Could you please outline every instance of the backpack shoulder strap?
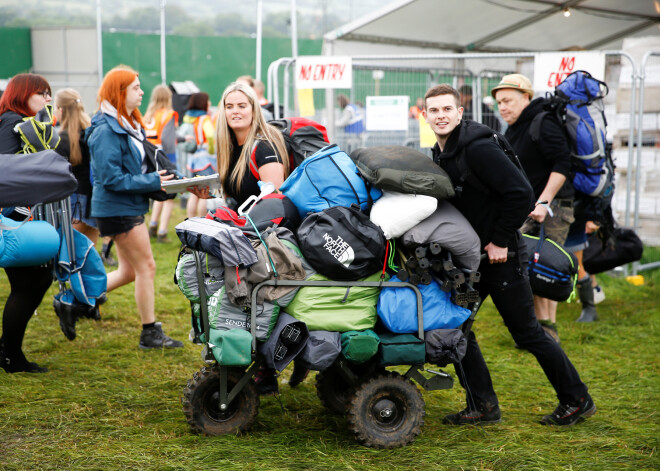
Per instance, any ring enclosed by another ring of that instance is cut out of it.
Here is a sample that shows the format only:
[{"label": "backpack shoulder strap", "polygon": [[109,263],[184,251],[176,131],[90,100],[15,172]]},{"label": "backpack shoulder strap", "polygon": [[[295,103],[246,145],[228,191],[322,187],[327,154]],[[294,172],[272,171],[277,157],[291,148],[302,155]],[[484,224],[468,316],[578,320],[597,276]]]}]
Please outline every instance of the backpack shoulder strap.
[{"label": "backpack shoulder strap", "polygon": [[530,126],[528,130],[529,135],[533,143],[538,145],[540,143],[541,129],[542,123],[544,119],[549,113],[548,111],[542,111],[535,116],[532,120]]},{"label": "backpack shoulder strap", "polygon": [[455,191],[459,196],[463,189],[463,185],[466,181],[482,193],[488,194],[490,191],[472,172],[467,162],[466,148],[464,146],[456,160],[456,164],[459,175],[458,183],[455,187]]}]

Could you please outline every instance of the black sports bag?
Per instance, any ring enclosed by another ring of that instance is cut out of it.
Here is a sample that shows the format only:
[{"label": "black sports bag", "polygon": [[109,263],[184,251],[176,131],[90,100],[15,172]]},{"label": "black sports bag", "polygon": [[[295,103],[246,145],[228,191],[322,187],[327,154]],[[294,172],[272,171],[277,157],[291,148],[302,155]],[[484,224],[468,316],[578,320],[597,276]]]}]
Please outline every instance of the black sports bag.
[{"label": "black sports bag", "polygon": [[339,206],[328,208],[320,212],[312,213],[303,220],[298,229],[297,234],[300,249],[306,259],[313,268],[323,275],[333,280],[348,281],[354,281],[372,274],[382,268],[385,255],[386,239],[381,229],[369,220],[368,216],[361,211],[356,204],[349,207]]},{"label": "black sports bag", "polygon": [[609,239],[602,241],[599,237],[597,231],[588,237],[589,245],[584,251],[583,263],[586,271],[591,274],[596,274],[611,270],[617,267],[640,260],[643,253],[643,243],[632,228],[615,228]]},{"label": "black sports bag", "polygon": [[572,293],[577,279],[578,263],[574,254],[566,251],[561,245],[545,237],[543,224],[538,238],[524,233],[523,237],[528,255],[528,275],[533,294],[559,302],[566,301]]}]

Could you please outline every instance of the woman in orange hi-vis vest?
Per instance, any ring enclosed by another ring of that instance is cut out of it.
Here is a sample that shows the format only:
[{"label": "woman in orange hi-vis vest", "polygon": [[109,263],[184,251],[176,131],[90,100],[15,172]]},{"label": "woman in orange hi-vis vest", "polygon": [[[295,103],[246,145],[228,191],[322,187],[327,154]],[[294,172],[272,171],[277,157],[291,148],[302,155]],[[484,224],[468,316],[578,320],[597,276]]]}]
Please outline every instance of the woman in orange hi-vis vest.
[{"label": "woman in orange hi-vis vest", "polygon": [[[172,109],[172,93],[166,85],[158,85],[153,89],[148,107],[144,117],[146,137],[149,141],[161,148],[171,161],[176,165],[176,150],[177,138],[176,131],[178,120],[178,113]],[[164,201],[153,201],[149,231],[150,237],[156,237],[158,242],[164,243],[168,241],[167,235],[169,222],[174,205],[174,198]]]},{"label": "woman in orange hi-vis vest", "polygon": [[[187,160],[187,170],[191,176],[202,176],[217,173],[217,163],[215,155],[215,129],[211,118],[208,113],[209,107],[209,94],[202,92],[191,94],[183,121],[178,134],[186,139],[178,149],[188,153]],[[195,194],[189,194],[187,205],[187,217],[203,217],[206,213],[206,200],[198,198]]]}]

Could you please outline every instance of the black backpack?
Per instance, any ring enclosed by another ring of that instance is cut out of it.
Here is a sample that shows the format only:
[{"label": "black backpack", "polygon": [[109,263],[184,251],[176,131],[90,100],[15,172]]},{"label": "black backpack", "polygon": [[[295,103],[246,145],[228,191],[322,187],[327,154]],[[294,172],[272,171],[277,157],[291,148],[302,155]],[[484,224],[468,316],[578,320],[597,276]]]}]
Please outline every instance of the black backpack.
[{"label": "black backpack", "polygon": [[331,280],[354,281],[373,274],[382,268],[385,256],[386,240],[382,230],[369,220],[368,216],[361,211],[356,204],[350,207],[336,206],[311,214],[304,219],[298,228],[297,235],[300,249],[305,258],[314,269]]}]

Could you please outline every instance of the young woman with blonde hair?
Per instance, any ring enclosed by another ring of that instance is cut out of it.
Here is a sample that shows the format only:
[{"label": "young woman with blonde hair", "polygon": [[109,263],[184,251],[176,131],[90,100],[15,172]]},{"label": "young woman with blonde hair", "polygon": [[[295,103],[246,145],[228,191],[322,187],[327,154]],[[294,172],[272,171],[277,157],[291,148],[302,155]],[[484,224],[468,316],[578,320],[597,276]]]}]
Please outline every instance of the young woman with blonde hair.
[{"label": "young woman with blonde hair", "polygon": [[[177,161],[176,154],[178,113],[172,109],[172,93],[168,86],[158,85],[153,89],[147,110],[144,117],[146,138],[155,145],[160,147],[170,160],[176,165]],[[168,242],[167,236],[169,220],[174,206],[174,199],[169,199],[165,201],[153,201],[149,229],[150,237],[156,237],[158,242]]]},{"label": "young woman with blonde hair", "polygon": [[86,236],[95,244],[98,240],[99,232],[96,226],[96,221],[91,216],[92,185],[90,179],[90,158],[88,146],[84,139],[84,132],[91,124],[90,118],[85,111],[80,94],[72,88],[66,88],[57,92],[55,96],[54,114],[57,121],[60,125],[60,142],[55,150],[70,161],[75,176],[78,182],[78,189],[70,196],[71,200],[73,227]]},{"label": "young woman with blonde hair", "polygon": [[134,281],[136,302],[142,325],[139,347],[144,349],[183,347],[182,342],[174,340],[164,334],[160,323],[155,322],[155,298],[154,281],[156,269],[144,216],[149,207],[149,200],[145,193],[161,189],[162,182],[172,179],[174,175],[167,175],[165,170],[146,173],[143,122],[139,109],[144,93],[141,88],[138,73],[129,67],[118,66],[107,73],[98,92],[99,111],[93,116],[91,126],[85,134],[90,151],[94,185],[92,197],[92,213],[102,236],[110,236],[115,242],[119,262],[117,270],[108,274],[108,292]]}]

